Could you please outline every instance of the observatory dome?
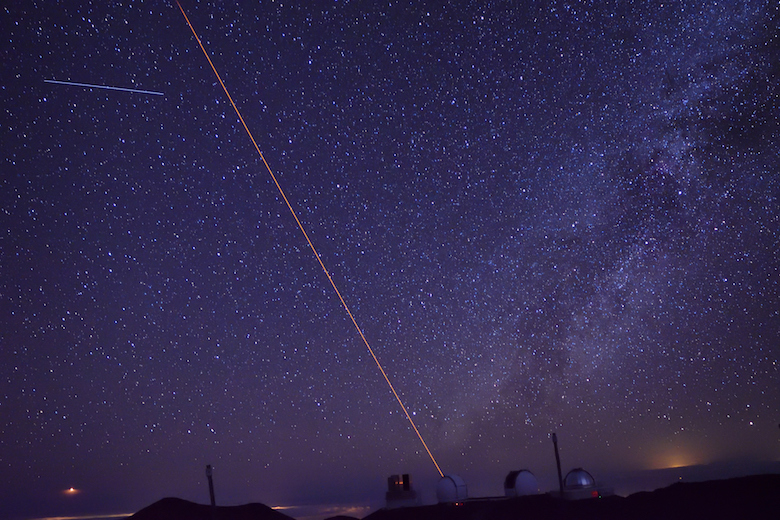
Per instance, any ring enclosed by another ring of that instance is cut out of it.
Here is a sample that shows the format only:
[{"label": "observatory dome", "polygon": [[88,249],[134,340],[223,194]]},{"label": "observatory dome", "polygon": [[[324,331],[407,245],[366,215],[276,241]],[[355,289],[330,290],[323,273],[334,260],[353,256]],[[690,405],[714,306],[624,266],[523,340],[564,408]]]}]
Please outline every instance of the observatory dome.
[{"label": "observatory dome", "polygon": [[437,485],[436,492],[439,503],[453,503],[466,500],[468,497],[467,487],[464,480],[460,477],[456,475],[446,475],[440,479]]},{"label": "observatory dome", "polygon": [[505,496],[510,497],[532,495],[538,494],[538,484],[536,478],[533,473],[526,469],[522,470],[509,472],[504,482]]},{"label": "observatory dome", "polygon": [[564,480],[564,488],[568,490],[588,488],[595,487],[595,481],[592,476],[588,472],[581,468],[575,468],[567,474]]}]

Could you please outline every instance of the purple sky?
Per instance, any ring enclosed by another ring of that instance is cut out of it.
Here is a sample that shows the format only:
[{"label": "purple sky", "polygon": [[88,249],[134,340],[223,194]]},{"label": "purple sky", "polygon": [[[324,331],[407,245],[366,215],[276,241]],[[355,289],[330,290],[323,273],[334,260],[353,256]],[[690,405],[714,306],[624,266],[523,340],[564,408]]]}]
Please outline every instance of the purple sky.
[{"label": "purple sky", "polygon": [[[503,478],[512,469],[530,468],[547,489],[556,483],[550,431],[559,434],[564,471],[582,465],[598,478],[674,466],[765,463],[780,460],[780,227],[778,8],[775,2],[669,3],[498,2],[433,4],[415,2],[187,3],[183,5],[286,194],[443,471],[463,476],[473,495],[501,495]],[[388,475],[406,472],[430,496],[439,476],[314,258],[175,4],[160,2],[20,2],[3,7],[0,210],[0,518],[135,511],[166,495],[207,502],[204,465],[214,465],[218,500],[225,504],[382,504]],[[112,86],[150,93],[88,88],[45,80]]]}]

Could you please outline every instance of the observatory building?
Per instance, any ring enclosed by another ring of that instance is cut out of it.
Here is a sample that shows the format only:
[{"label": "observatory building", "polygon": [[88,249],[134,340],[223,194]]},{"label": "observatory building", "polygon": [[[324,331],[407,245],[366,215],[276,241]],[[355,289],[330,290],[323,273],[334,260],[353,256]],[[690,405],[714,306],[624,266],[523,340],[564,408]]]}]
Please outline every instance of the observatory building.
[{"label": "observatory building", "polygon": [[612,489],[597,487],[596,483],[591,474],[582,468],[575,468],[568,473],[565,478],[563,484],[563,497],[567,500],[578,500],[590,498],[597,498],[614,494]]},{"label": "observatory building", "polygon": [[526,469],[516,471],[510,471],[506,477],[504,483],[505,497],[517,497],[521,496],[534,495],[539,493],[538,483],[533,473]]},{"label": "observatory building", "polygon": [[409,474],[393,475],[388,478],[388,489],[386,493],[386,508],[391,509],[403,507],[411,507],[419,505],[418,495],[412,488]]},{"label": "observatory building", "polygon": [[467,487],[465,481],[460,477],[456,475],[446,475],[440,479],[437,485],[436,491],[438,502],[442,504],[453,504],[465,501],[468,497]]}]

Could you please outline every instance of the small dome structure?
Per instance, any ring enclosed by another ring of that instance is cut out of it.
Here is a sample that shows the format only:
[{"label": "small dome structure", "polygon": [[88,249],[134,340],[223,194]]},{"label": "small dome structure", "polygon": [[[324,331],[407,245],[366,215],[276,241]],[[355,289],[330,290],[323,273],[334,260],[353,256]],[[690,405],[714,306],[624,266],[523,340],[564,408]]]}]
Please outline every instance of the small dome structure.
[{"label": "small dome structure", "polygon": [[436,490],[437,498],[439,503],[454,503],[466,500],[468,497],[467,487],[464,480],[460,477],[456,475],[446,475],[438,481]]},{"label": "small dome structure", "polygon": [[536,478],[533,473],[526,469],[516,471],[510,471],[504,481],[505,496],[510,497],[533,495],[538,494],[538,484]]},{"label": "small dome structure", "polygon": [[564,480],[564,490],[573,490],[591,488],[595,488],[595,481],[591,474],[586,471],[582,468],[575,468],[567,474]]}]

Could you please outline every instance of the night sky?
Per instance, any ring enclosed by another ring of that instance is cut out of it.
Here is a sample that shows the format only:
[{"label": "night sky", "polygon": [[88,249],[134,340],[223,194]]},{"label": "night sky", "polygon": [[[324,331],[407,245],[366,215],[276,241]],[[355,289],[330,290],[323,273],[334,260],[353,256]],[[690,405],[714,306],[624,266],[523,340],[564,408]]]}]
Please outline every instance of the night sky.
[{"label": "night sky", "polygon": [[[712,463],[780,460],[780,40],[777,2],[449,2],[447,7],[410,2],[207,2],[184,1],[184,8],[306,230],[442,469],[465,478],[472,496],[499,495],[508,470],[529,468],[547,491],[557,482],[550,432],[558,434],[564,471],[582,465],[598,479],[644,470]],[[19,1],[2,7],[0,233],[0,500],[3,517],[135,511],[167,495],[208,503],[205,464],[212,464],[218,504],[382,504],[388,475],[407,472],[427,500],[439,477],[294,221],[174,2],[43,2]],[[46,83],[49,79],[151,91],[139,93]]]}]

